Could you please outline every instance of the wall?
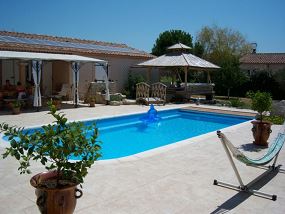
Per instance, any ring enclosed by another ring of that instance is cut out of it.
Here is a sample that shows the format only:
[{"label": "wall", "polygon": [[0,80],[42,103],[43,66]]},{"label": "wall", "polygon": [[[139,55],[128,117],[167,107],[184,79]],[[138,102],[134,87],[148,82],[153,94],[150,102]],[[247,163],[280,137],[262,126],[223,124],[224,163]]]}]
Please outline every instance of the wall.
[{"label": "wall", "polygon": [[[89,83],[95,80],[95,67],[93,63],[80,63],[79,83],[79,95],[80,99],[82,99],[84,98],[86,93],[89,86]],[[73,81],[73,77],[71,77],[71,82]]]},{"label": "wall", "polygon": [[42,71],[41,85],[42,91],[42,95],[46,96],[51,95],[52,95],[52,64],[54,63],[45,61],[43,62]]},{"label": "wall", "polygon": [[11,84],[14,85],[16,85],[19,80],[19,79],[18,75],[19,71],[18,61],[16,60],[2,60],[2,85],[5,85],[5,81],[8,79],[9,79]]},{"label": "wall", "polygon": [[52,91],[60,91],[62,86],[62,84],[66,83],[69,84],[72,82],[72,79],[70,79],[71,67],[70,62],[58,61],[53,61],[52,64]]},{"label": "wall", "polygon": [[[116,81],[117,89],[118,92],[122,92],[126,83],[128,78],[128,74],[130,70],[134,70],[131,67],[136,65],[141,62],[145,61],[148,59],[132,57],[120,56],[97,56],[97,58],[102,59],[108,61],[109,67],[109,79],[115,81]],[[143,70],[141,75],[145,75],[146,74]]]},{"label": "wall", "polygon": [[245,71],[268,71],[273,72],[273,73],[282,69],[285,69],[285,64],[242,64],[240,65],[240,69],[241,69]]}]

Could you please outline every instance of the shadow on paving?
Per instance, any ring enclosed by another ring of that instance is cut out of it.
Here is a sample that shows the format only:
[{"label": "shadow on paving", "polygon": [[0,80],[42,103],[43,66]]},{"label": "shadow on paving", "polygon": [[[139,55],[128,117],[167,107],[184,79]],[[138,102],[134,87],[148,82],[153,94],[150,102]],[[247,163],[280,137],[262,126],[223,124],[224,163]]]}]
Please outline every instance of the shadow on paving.
[{"label": "shadow on paving", "polygon": [[249,144],[244,144],[239,147],[241,149],[245,151],[252,152],[258,152],[264,149],[268,149],[268,147],[263,146],[259,146],[252,143],[247,143]]},{"label": "shadow on paving", "polygon": [[[41,112],[42,111],[48,111],[48,107],[45,105],[41,107],[40,107],[38,111],[36,107],[23,108],[21,109],[21,113],[35,113],[39,111]],[[0,108],[0,115],[12,115],[12,110],[10,110],[6,107],[1,108],[3,109]],[[75,108],[73,104],[66,103],[62,103],[61,106],[60,110],[68,109],[72,109]],[[77,108],[84,107],[86,107],[86,105],[83,105],[79,104]]]},{"label": "shadow on paving", "polygon": [[[263,197],[261,196],[257,196],[247,192],[238,192],[238,193],[226,201],[222,204],[218,206],[218,208],[214,210],[211,214],[217,214],[226,213],[238,206],[246,200],[251,196],[256,197]],[[265,171],[261,176],[263,176],[259,181],[252,185],[251,186],[252,189],[257,190],[258,190],[264,186],[270,181],[278,174],[278,170],[274,170],[268,174],[267,175]],[[217,186],[217,188],[227,188],[225,187]],[[267,198],[266,198],[263,200],[271,200]],[[271,193],[269,194],[273,194],[275,193]]]}]

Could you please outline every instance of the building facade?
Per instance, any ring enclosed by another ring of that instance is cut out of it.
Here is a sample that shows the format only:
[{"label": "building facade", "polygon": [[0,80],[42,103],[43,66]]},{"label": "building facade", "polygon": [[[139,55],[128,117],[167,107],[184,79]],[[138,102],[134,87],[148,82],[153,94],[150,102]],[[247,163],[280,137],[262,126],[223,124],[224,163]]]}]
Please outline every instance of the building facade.
[{"label": "building facade", "polygon": [[268,75],[273,75],[277,72],[281,72],[284,71],[285,73],[285,53],[253,53],[245,55],[244,56],[240,58],[240,66],[241,70],[245,71],[250,76],[262,71],[268,72],[270,74]]},{"label": "building facade", "polygon": [[[123,89],[128,77],[128,74],[132,66],[152,58],[155,56],[145,52],[128,46],[124,44],[119,44],[89,40],[71,38],[32,34],[4,31],[0,31],[0,51],[10,51],[33,52],[46,53],[71,54],[83,56],[100,59],[107,61],[109,66],[108,73],[109,80],[116,82],[116,91],[120,93]],[[42,71],[42,82],[41,89],[43,95],[49,95],[53,93],[53,91],[59,91],[63,84],[72,84],[72,76],[71,67],[69,62],[52,60],[54,61],[44,61]],[[32,80],[31,63],[30,61],[9,59],[0,59],[0,81],[1,85],[4,85],[6,80],[10,80],[11,83],[15,85],[19,81],[25,86],[28,82]],[[90,82],[97,80],[101,80],[100,69],[92,63],[83,63],[80,68],[79,89],[81,98],[86,92]]]}]

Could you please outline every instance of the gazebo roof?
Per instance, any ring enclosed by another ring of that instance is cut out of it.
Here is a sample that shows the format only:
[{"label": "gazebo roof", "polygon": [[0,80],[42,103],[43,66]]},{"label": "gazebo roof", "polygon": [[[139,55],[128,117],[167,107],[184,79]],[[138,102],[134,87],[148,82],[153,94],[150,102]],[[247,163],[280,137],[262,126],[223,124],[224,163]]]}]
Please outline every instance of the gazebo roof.
[{"label": "gazebo roof", "polygon": [[181,43],[177,43],[177,44],[171,46],[166,49],[171,50],[180,50],[178,49],[182,50],[184,49],[188,50],[192,49],[192,48]]},{"label": "gazebo roof", "polygon": [[172,53],[168,53],[159,57],[138,64],[138,66],[147,67],[187,67],[197,69],[219,69],[220,67],[216,65],[198,57],[192,54],[188,53],[180,53],[174,52]]}]

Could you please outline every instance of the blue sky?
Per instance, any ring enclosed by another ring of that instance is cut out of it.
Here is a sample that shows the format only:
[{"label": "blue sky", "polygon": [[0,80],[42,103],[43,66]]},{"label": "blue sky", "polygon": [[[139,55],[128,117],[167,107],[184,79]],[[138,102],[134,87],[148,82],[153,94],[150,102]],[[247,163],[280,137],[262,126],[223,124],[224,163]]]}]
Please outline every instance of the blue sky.
[{"label": "blue sky", "polygon": [[204,26],[209,26],[216,25],[220,27],[228,27],[241,32],[249,42],[257,42],[257,52],[285,52],[285,0],[199,0],[195,1],[187,0],[76,0],[0,0],[1,4],[0,23],[0,30],[23,32],[80,38],[119,43],[124,43],[132,47],[150,52],[156,39],[162,31],[173,29],[180,29],[189,33],[195,38],[196,34]]}]

